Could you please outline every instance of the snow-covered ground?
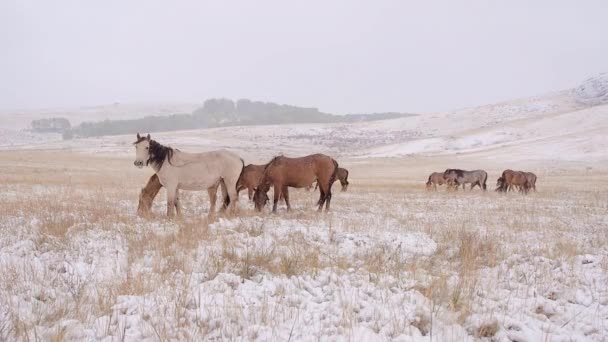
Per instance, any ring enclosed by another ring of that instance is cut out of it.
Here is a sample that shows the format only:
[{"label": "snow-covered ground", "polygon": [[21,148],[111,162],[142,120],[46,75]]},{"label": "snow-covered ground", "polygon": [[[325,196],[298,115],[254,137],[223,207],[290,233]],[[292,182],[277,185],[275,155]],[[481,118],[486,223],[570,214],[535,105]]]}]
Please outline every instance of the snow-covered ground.
[{"label": "snow-covered ground", "polygon": [[545,175],[540,192],[527,197],[489,193],[426,193],[422,186],[381,188],[354,177],[349,192],[335,194],[331,214],[317,214],[312,207],[317,194],[302,190],[293,192],[294,212],[275,215],[253,213],[245,196],[241,198],[241,214],[236,217],[222,217],[208,223],[204,217],[208,208],[207,198],[199,193],[184,193],[184,219],[173,222],[162,219],[163,198],[152,208],[157,215],[149,220],[135,217],[136,171],[123,172],[96,183],[87,183],[88,172],[76,171],[69,176],[73,186],[60,185],[61,174],[49,180],[52,185],[29,184],[39,173],[1,184],[0,210],[0,333],[3,339],[26,338],[81,340],[281,340],[426,341],[430,340],[453,341],[477,338],[505,341],[603,341],[608,334],[608,198],[605,192],[570,181],[564,185],[563,176]]},{"label": "snow-covered ground", "polygon": [[[277,154],[298,155],[319,151],[334,155],[350,172],[348,193],[334,188],[331,213],[318,214],[314,207],[319,192],[290,191],[293,212],[256,214],[245,196],[241,196],[239,215],[206,219],[209,203],[205,193],[182,192],[183,219],[171,221],[163,217],[165,203],[163,190],[155,202],[151,219],[136,217],[137,195],[151,173],[132,166],[134,136],[122,136],[61,141],[57,135],[36,135],[5,127],[0,134],[0,340],[155,341],[167,340],[356,341],[451,341],[474,340],[499,341],[605,341],[608,334],[608,192],[608,105],[590,106],[581,102],[575,90],[481,107],[383,121],[348,124],[237,127],[153,134],[158,141],[185,150],[233,149],[251,163],[260,163]],[[429,173],[449,167],[483,168],[489,172],[488,187],[490,191],[503,168],[524,168],[538,174],[538,192],[527,196],[489,192],[426,192],[423,185]]]}]

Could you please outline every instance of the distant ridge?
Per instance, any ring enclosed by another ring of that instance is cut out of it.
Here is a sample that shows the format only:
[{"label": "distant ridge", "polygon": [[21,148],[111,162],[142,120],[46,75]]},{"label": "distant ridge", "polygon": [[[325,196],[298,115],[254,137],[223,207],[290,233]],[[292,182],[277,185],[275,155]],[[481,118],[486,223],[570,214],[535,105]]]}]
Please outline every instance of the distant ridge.
[{"label": "distant ridge", "polygon": [[415,115],[406,113],[389,112],[385,113],[337,115],[321,112],[317,108],[286,105],[269,102],[253,101],[246,99],[241,99],[235,102],[229,99],[221,98],[207,99],[201,108],[196,109],[190,114],[174,114],[167,116],[147,116],[138,119],[120,120],[107,120],[95,122],[84,122],[70,129],[64,137],[88,137],[131,134],[139,132],[156,132],[246,125],[298,124],[305,123],[332,123],[370,121],[391,119]]}]

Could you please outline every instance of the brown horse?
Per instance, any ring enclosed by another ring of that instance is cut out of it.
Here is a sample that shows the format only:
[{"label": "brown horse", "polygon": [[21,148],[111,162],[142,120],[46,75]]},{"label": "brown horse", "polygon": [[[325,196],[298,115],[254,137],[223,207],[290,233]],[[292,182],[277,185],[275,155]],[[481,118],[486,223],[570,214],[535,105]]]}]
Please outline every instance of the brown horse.
[{"label": "brown horse", "polygon": [[248,197],[251,201],[255,188],[257,188],[263,176],[265,167],[267,165],[259,165],[249,164],[243,168],[243,172],[237,184],[237,194],[244,189],[248,189]]},{"label": "brown horse", "polygon": [[507,169],[503,171],[502,176],[497,180],[497,184],[498,188],[495,190],[502,192],[512,191],[516,188],[518,188],[520,192],[527,193],[530,187],[528,180],[524,172]]},{"label": "brown horse", "polygon": [[430,191],[432,186],[435,192],[436,190],[437,192],[437,185],[440,185],[447,184],[447,180],[444,177],[444,173],[442,172],[434,172],[429,175],[427,183],[426,181],[426,187],[427,191]]},{"label": "brown horse", "polygon": [[290,158],[282,156],[278,156],[272,159],[266,166],[263,177],[254,194],[254,201],[256,210],[261,211],[269,199],[267,193],[272,185],[274,189],[274,195],[273,212],[276,212],[278,202],[281,195],[284,197],[288,210],[291,209],[289,200],[288,187],[299,188],[304,188],[309,186],[316,180],[319,185],[320,191],[320,197],[318,202],[319,212],[326,203],[326,211],[330,209],[331,193],[331,188],[337,176],[338,163],[329,156],[322,154],[315,154],[298,158]]},{"label": "brown horse", "polygon": [[[338,180],[340,181],[341,185],[342,186],[341,191],[347,191],[349,184],[348,180],[349,172],[347,169],[338,167],[336,178],[334,182]],[[318,187],[318,182],[317,182],[314,190],[316,191]],[[309,190],[309,188],[306,189]]]},{"label": "brown horse", "polygon": [[[137,212],[139,216],[146,216],[150,213],[153,201],[162,187],[162,186],[157,175],[153,174],[148,181],[145,187],[141,189],[139,197],[139,202]],[[179,200],[175,200],[175,205],[176,213],[181,213],[181,210],[179,206]]]},{"label": "brown horse", "polygon": [[535,184],[537,179],[537,177],[534,173],[530,172],[524,172],[525,175],[528,181],[530,188],[534,190],[534,192],[536,192],[536,188]]}]

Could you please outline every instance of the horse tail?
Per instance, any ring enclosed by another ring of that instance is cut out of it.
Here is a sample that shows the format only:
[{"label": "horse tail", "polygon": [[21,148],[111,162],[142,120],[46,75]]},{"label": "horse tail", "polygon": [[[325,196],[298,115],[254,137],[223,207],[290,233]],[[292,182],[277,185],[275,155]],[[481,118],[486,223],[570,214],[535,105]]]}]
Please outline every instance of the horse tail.
[{"label": "horse tail", "polygon": [[328,186],[328,193],[337,177],[338,169],[338,164],[336,160],[332,158],[332,161],[334,165],[334,170],[330,178]]},{"label": "horse tail", "polygon": [[346,173],[346,175],[344,179],[346,184],[348,185],[349,184],[348,180],[349,172],[347,169],[344,169]]},{"label": "horse tail", "polygon": [[431,177],[432,179],[432,175],[433,174],[429,175],[428,180],[426,184],[426,185],[430,185],[432,184]]},{"label": "horse tail", "polygon": [[487,176],[488,178],[487,172],[484,171],[482,179],[482,186],[483,190],[486,190],[487,188],[486,181],[487,183]]},{"label": "horse tail", "polygon": [[235,186],[238,194],[239,189],[238,189],[241,184],[242,179],[244,171],[245,165],[244,166],[244,161],[241,157],[240,159],[242,163],[242,166],[241,171],[238,178],[236,183]]},{"label": "horse tail", "polygon": [[220,183],[221,191],[223,199],[223,203],[222,208],[224,211],[229,206],[231,202],[230,197],[228,193],[227,187],[224,180],[222,179],[221,178]]}]

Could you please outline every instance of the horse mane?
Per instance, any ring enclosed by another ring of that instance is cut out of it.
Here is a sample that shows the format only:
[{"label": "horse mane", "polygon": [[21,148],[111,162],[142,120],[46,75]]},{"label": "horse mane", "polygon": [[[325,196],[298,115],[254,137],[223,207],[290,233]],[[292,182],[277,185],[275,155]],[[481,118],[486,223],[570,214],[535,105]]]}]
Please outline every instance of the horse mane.
[{"label": "horse mane", "polygon": [[154,140],[150,140],[149,158],[148,163],[153,163],[157,164],[159,169],[161,168],[164,162],[166,157],[168,161],[172,166],[171,158],[173,157],[174,149],[170,147],[162,145]]}]

